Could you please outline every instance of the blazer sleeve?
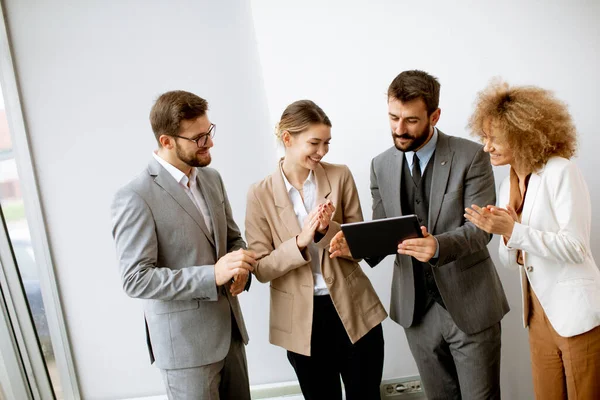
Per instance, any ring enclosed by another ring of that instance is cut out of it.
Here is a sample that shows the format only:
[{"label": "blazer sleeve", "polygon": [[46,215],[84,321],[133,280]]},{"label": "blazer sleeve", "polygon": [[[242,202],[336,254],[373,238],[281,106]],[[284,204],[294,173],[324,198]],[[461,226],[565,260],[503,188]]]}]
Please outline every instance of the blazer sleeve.
[{"label": "blazer sleeve", "polygon": [[[500,263],[505,267],[511,269],[518,269],[519,265],[517,262],[517,250],[507,247],[504,237],[500,235],[499,240],[499,252],[498,252]],[[500,201],[507,198],[503,195],[508,192],[508,188],[505,186],[510,185],[508,178],[502,182],[500,186],[499,193]],[[504,207],[507,205],[498,203],[498,207]]]},{"label": "blazer sleeve", "polygon": [[517,250],[509,247],[507,245],[504,241],[504,237],[500,235],[499,246],[499,259],[502,265],[507,268],[515,270],[519,268],[519,264],[517,262]]},{"label": "blazer sleeve", "polygon": [[[386,218],[386,215],[379,189],[379,185],[378,178],[376,173],[375,164],[375,159],[371,160],[370,177],[370,188],[372,200],[372,218],[373,220]],[[385,257],[366,257],[365,260],[371,267],[377,266]]]},{"label": "blazer sleeve", "polygon": [[[451,231],[435,235],[439,245],[439,257],[436,263],[432,263],[433,266],[439,267],[482,250],[486,247],[493,236],[476,227],[473,223],[466,221],[463,216],[462,224],[460,227]],[[492,168],[488,157],[481,147],[476,153],[466,173],[464,181],[464,201],[463,208],[469,207],[473,204],[481,206],[492,205],[496,203],[496,196],[494,178]]]},{"label": "blazer sleeve", "polygon": [[262,207],[262,206],[255,193],[256,188],[254,186],[250,188],[247,197],[247,205],[245,225],[245,232],[248,245],[250,250],[256,252],[258,262],[253,272],[259,281],[265,283],[280,277],[295,269],[310,263],[311,259],[307,251],[301,252],[298,248],[295,236],[285,241],[275,248],[270,226]]},{"label": "blazer sleeve", "polygon": [[214,301],[218,299],[217,288],[214,271],[214,265],[192,266],[179,269],[173,269],[162,267],[157,267],[158,245],[155,222],[150,208],[141,196],[132,189],[124,188],[116,194],[111,207],[112,219],[112,232],[116,246],[123,288],[126,294],[135,298],[166,300],[207,300]]},{"label": "blazer sleeve", "polygon": [[[357,189],[351,172],[347,166],[343,166],[343,173],[341,177],[342,182],[341,187],[341,210],[337,210],[334,212],[342,214],[342,223],[346,223],[359,222],[363,221],[363,216]],[[316,246],[320,248],[327,249],[329,246],[331,240],[341,229],[340,223],[332,220],[325,235],[322,235],[316,243]],[[341,257],[354,261],[360,261],[349,257]]]},{"label": "blazer sleeve", "polygon": [[558,232],[545,232],[520,223],[515,223],[511,237],[507,244],[509,248],[522,250],[530,254],[562,262],[576,264],[583,263],[588,252],[591,223],[591,207],[588,189],[579,169],[574,163],[569,162],[558,173],[548,176],[549,191],[539,193],[538,196],[542,196],[549,192],[551,209],[546,211],[549,218],[555,217],[559,226]]}]

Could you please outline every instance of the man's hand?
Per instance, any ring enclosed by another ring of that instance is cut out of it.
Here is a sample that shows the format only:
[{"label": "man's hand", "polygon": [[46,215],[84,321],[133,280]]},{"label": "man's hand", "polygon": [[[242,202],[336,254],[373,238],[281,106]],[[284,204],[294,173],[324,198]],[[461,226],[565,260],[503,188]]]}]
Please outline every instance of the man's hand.
[{"label": "man's hand", "polygon": [[427,232],[427,228],[421,225],[421,230],[424,238],[407,239],[400,243],[397,250],[399,254],[412,256],[421,262],[429,262],[436,252],[438,244],[435,238]]},{"label": "man's hand", "polygon": [[252,271],[257,264],[255,252],[241,249],[235,251],[228,253],[219,259],[215,265],[215,278],[217,286],[221,286],[230,281],[236,275],[247,274]]},{"label": "man's hand", "polygon": [[465,218],[484,231],[489,233],[502,235],[508,241],[511,237],[515,222],[518,218],[514,209],[509,206],[505,209],[493,206],[481,207],[472,204],[471,208],[466,208]]},{"label": "man's hand", "polygon": [[236,296],[241,293],[242,293],[245,288],[249,276],[249,272],[245,272],[234,276],[234,281],[230,286],[230,292],[232,296]]},{"label": "man's hand", "polygon": [[329,247],[330,257],[332,259],[337,257],[344,256],[352,258],[352,254],[351,253],[347,242],[345,236],[342,231],[340,231],[331,239]]},{"label": "man's hand", "polygon": [[319,205],[317,213],[319,221],[319,225],[316,230],[323,235],[325,235],[329,226],[332,216],[335,210],[335,207],[331,201],[332,200],[328,200],[324,203]]}]

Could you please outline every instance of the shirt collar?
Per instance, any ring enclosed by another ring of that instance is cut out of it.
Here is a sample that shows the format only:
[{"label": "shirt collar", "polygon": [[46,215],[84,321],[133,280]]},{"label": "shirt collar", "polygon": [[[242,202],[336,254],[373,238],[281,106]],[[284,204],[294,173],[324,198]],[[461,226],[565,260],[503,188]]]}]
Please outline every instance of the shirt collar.
[{"label": "shirt collar", "polygon": [[[286,190],[288,193],[293,189],[295,189],[288,180],[283,171],[282,165],[280,163],[280,168],[281,174],[283,178],[285,186],[286,186]],[[310,183],[314,183],[314,174],[312,170],[311,169],[307,178],[304,183],[305,185],[308,181]]]},{"label": "shirt collar", "polygon": [[[167,172],[179,183],[185,186],[187,186],[190,179],[188,178],[186,174],[162,158],[157,153],[153,152],[152,154],[155,159],[160,165],[164,167]],[[192,181],[195,182],[196,174],[197,172],[195,168],[192,168],[191,177]]]},{"label": "shirt collar", "polygon": [[[435,150],[437,144],[438,136],[438,130],[434,126],[434,131],[432,136],[430,140],[420,149],[416,152],[420,161],[421,165],[426,165],[432,156]],[[413,159],[415,152],[411,151],[408,151],[404,153],[409,166],[412,167]]]}]

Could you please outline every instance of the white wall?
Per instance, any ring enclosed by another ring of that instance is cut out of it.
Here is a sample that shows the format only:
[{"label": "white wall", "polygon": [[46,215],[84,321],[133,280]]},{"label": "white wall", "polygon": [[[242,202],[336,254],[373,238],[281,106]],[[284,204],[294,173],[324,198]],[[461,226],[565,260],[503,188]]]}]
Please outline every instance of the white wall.
[{"label": "white wall", "polygon": [[[422,68],[439,77],[442,87],[440,128],[448,133],[465,136],[464,129],[476,91],[482,89],[492,75],[501,75],[514,83],[535,83],[553,89],[570,104],[581,134],[580,164],[590,184],[593,202],[600,200],[600,185],[593,182],[594,150],[600,143],[591,123],[599,99],[600,85],[594,73],[600,69],[597,19],[600,11],[598,3],[562,0],[550,4],[515,0],[491,6],[473,2],[418,2],[380,1],[363,2],[306,0],[300,3],[272,1],[132,1],[4,0],[8,22],[51,245],[83,399],[111,399],[163,393],[158,371],[147,363],[141,307],[122,293],[110,233],[109,203],[115,190],[144,168],[155,145],[147,118],[153,100],[164,90],[187,89],[210,100],[210,117],[219,127],[213,152],[214,166],[220,170],[227,185],[236,219],[243,225],[245,194],[250,183],[264,177],[274,166],[272,126],[286,104],[300,98],[311,98],[323,107],[334,123],[330,161],[349,164],[355,175],[365,213],[369,217],[368,166],[372,157],[391,145],[386,121],[386,86],[403,69]],[[295,379],[283,350],[268,344],[268,286],[257,284],[241,300],[251,337],[247,350],[252,384]],[[503,389],[506,399],[531,398],[526,332],[521,328],[517,276],[500,271],[513,309],[504,320]],[[417,373],[401,329],[389,320],[384,323],[386,346],[385,378]],[[385,304],[389,304],[390,260],[368,273]],[[600,222],[595,215],[593,237],[600,235]],[[600,254],[596,239],[594,253]]]},{"label": "white wall", "polygon": [[[270,168],[262,159],[264,148],[272,145],[258,133],[269,131],[266,100],[258,59],[249,3],[243,0],[205,1],[34,1],[12,0],[5,3],[17,70],[54,261],[83,399],[113,399],[165,393],[156,367],[149,365],[145,342],[143,316],[139,302],[126,297],[121,288],[111,234],[109,206],[114,192],[146,167],[156,143],[148,119],[150,108],[159,93],[174,89],[189,90],[207,99],[210,104],[209,116],[218,126],[213,153],[214,166],[221,171],[229,193],[236,219],[243,225],[246,192],[250,183],[267,174]],[[251,293],[242,295],[241,300],[252,338],[248,351],[252,383],[282,379],[276,365],[270,365],[269,355],[274,349],[266,344],[268,292],[257,284]]]},{"label": "white wall", "polygon": [[[555,90],[569,105],[580,133],[581,145],[579,163],[589,183],[593,203],[600,201],[600,185],[594,173],[598,166],[595,151],[600,144],[595,128],[595,112],[600,100],[599,26],[600,6],[598,2],[561,0],[548,2],[511,0],[504,2],[452,1],[435,0],[424,2],[390,1],[307,0],[300,2],[253,0],[251,2],[272,125],[288,103],[301,98],[309,98],[321,105],[333,122],[333,140],[327,161],[349,164],[356,179],[365,217],[370,218],[369,165],[371,158],[392,145],[387,119],[386,94],[388,85],[397,74],[406,69],[423,69],[438,77],[442,85],[440,105],[442,112],[439,128],[449,134],[468,137],[465,127],[477,92],[485,87],[491,77],[499,75],[515,84],[534,84]],[[512,399],[532,398],[527,335],[521,324],[519,280],[516,274],[501,269],[501,276],[512,310],[503,320],[503,359],[502,372],[503,398]],[[384,379],[418,373],[401,328],[388,319],[384,323],[386,345]],[[364,265],[385,305],[389,305],[392,259],[373,270]],[[593,223],[593,252],[600,258],[600,217],[596,213]],[[508,174],[505,168],[496,171],[497,182]],[[490,248],[495,258],[497,243],[495,239]]]}]

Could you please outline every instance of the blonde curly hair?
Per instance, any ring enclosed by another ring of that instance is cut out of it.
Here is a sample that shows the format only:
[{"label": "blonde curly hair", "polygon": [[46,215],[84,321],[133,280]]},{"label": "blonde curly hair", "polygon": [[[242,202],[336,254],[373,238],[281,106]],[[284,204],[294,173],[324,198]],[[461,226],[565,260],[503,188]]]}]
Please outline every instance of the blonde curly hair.
[{"label": "blonde curly hair", "polygon": [[577,151],[577,133],[571,116],[565,103],[557,99],[552,92],[535,86],[510,86],[499,78],[494,78],[485,89],[478,93],[475,103],[475,110],[469,120],[468,128],[483,141],[490,132],[485,130],[493,127],[497,133],[496,138],[511,149],[516,164],[532,172],[539,170],[553,155],[570,159]]}]

